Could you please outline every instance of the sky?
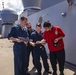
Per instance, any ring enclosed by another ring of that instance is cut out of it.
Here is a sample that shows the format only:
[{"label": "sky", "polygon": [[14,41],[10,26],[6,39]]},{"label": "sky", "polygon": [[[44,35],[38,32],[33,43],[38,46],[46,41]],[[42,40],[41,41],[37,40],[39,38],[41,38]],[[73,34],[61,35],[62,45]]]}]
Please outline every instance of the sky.
[{"label": "sky", "polygon": [[4,2],[4,8],[11,8],[17,11],[18,15],[19,14],[23,11],[23,6],[21,0],[0,0],[0,10],[4,9],[3,8],[2,6],[2,2]]}]

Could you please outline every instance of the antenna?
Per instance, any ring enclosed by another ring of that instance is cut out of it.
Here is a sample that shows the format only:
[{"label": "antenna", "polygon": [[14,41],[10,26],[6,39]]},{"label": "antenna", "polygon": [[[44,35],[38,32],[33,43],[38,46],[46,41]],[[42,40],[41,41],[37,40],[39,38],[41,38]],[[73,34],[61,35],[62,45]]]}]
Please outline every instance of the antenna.
[{"label": "antenna", "polygon": [[43,14],[45,15],[40,16],[38,20],[39,23],[42,23],[44,21],[45,23],[44,17],[49,15],[47,14]]},{"label": "antenna", "polygon": [[41,23],[42,23],[43,19],[42,15],[41,17],[40,15],[38,22]]},{"label": "antenna", "polygon": [[4,2],[2,2],[2,6],[4,10]]}]

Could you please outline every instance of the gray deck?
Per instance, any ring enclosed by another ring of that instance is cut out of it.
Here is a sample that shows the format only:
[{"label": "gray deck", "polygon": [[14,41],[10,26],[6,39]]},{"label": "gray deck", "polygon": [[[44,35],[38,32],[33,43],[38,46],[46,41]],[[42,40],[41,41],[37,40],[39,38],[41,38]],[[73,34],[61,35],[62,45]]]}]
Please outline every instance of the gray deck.
[{"label": "gray deck", "polygon": [[[13,59],[13,54],[12,47],[13,43],[12,43],[6,39],[0,39],[0,75],[14,75],[14,71],[13,66],[14,66]],[[76,71],[75,73],[76,70],[69,66],[66,66],[64,73],[65,71],[65,75],[76,75]],[[31,58],[32,59],[30,55],[30,64],[29,62],[30,66],[29,64],[29,70],[31,74],[32,75],[36,75],[35,71],[33,70],[32,72],[31,70],[33,66],[32,62]],[[49,61],[50,60],[48,60],[50,68],[50,70],[52,70],[51,65]],[[42,67],[42,72],[43,74],[44,70]],[[57,71],[58,73],[59,75],[59,71]],[[44,75],[46,75],[45,73]],[[41,62],[42,64],[42,61]],[[51,73],[51,75],[52,75],[52,74]]]}]

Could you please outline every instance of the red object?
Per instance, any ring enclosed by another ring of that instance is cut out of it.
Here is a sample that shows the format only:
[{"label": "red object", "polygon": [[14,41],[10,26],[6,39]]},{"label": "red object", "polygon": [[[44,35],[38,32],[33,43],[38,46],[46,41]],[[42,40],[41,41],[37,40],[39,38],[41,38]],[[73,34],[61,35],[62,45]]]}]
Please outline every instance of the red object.
[{"label": "red object", "polygon": [[60,28],[57,26],[53,26],[52,30],[47,31],[45,30],[43,34],[43,39],[45,39],[48,45],[49,50],[52,52],[58,51],[63,49],[64,48],[64,44],[63,39],[60,39],[58,42],[58,44],[61,46],[54,46],[54,41],[55,39],[60,37],[60,36],[64,37],[65,35],[61,28]]}]

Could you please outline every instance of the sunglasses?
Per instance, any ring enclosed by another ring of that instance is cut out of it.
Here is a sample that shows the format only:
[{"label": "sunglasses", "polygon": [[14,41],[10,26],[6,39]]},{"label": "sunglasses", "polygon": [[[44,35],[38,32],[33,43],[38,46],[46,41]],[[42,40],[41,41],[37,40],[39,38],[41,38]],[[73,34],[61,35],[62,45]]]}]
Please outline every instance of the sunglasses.
[{"label": "sunglasses", "polygon": [[41,25],[37,25],[37,27],[41,27]]},{"label": "sunglasses", "polygon": [[29,29],[32,27],[27,27]]}]

